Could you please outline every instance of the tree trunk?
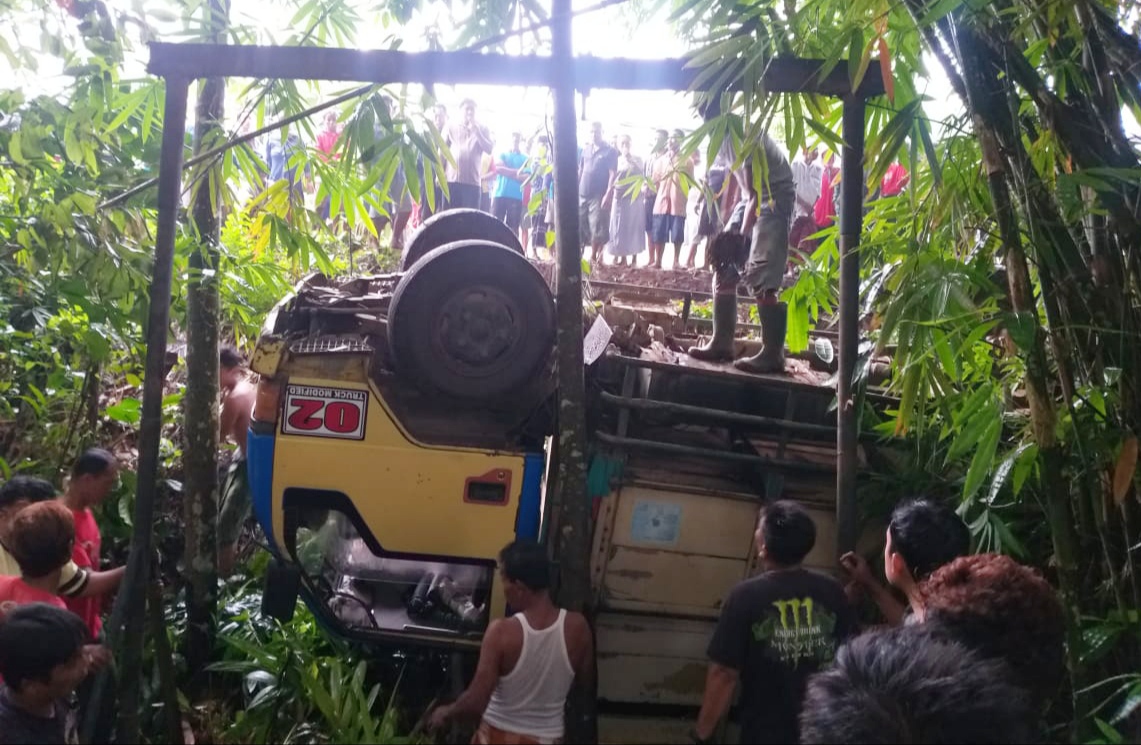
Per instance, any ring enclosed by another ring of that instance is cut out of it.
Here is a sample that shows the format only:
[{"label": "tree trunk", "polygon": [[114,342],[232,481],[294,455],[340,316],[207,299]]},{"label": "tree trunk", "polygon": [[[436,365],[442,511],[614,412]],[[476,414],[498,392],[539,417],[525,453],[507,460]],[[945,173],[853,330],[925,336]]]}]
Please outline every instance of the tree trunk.
[{"label": "tree trunk", "polygon": [[[590,596],[590,573],[591,508],[586,489],[586,439],[581,260],[581,246],[578,218],[577,152],[570,0],[555,0],[552,10],[552,55],[558,62],[558,75],[554,88],[554,155],[556,242],[558,258],[556,286],[557,306],[558,384],[558,465],[555,503],[557,507],[556,558],[560,568],[559,604],[572,610],[586,611]],[[577,685],[570,701],[567,722],[567,742],[597,743],[596,707],[593,692]]]},{"label": "tree trunk", "polygon": [[[219,326],[218,274],[221,192],[221,164],[197,171],[192,210],[197,241],[190,257],[190,275],[187,292],[187,384],[183,399],[184,449],[184,489],[183,496],[185,543],[183,564],[187,609],[187,631],[184,643],[192,693],[201,693],[205,683],[205,672],[212,653],[217,599],[216,523],[218,482],[217,455],[218,448]],[[206,151],[222,139],[225,79],[215,78],[200,81],[196,111],[195,153]],[[207,9],[207,26],[211,43],[223,43],[228,9],[224,0],[211,0]]]},{"label": "tree trunk", "polygon": [[[1002,243],[1008,279],[1008,292],[1012,310],[1031,321],[1034,331],[1030,347],[1020,351],[1026,362],[1026,385],[1034,438],[1039,450],[1039,485],[1046,498],[1046,509],[1058,571],[1059,587],[1069,620],[1067,645],[1073,690],[1080,688],[1078,590],[1076,566],[1079,550],[1067,480],[1062,475],[1063,454],[1056,438],[1057,420],[1054,401],[1049,389],[1050,371],[1045,348],[1045,335],[1039,323],[1039,314],[1017,214],[1011,195],[1011,180],[1019,180],[1026,199],[1028,224],[1053,225],[1064,231],[1065,224],[1044,193],[1044,185],[1030,162],[1019,128],[1007,104],[1009,79],[971,26],[960,11],[940,21],[940,33],[952,42],[958,65],[957,70],[945,53],[937,55],[970,112],[980,143],[992,201],[992,209]],[[1066,269],[1070,280],[1077,280],[1084,267],[1068,233],[1064,238],[1049,230],[1056,249],[1052,258],[1048,246],[1038,246],[1038,252],[1056,261],[1039,261]],[[908,0],[908,7],[919,23],[926,5],[918,0]],[[937,37],[926,29],[927,42],[936,41],[939,53],[944,51]],[[1045,212],[1053,212],[1054,222],[1042,222]],[[1051,267],[1043,267],[1043,271],[1052,276]]]}]

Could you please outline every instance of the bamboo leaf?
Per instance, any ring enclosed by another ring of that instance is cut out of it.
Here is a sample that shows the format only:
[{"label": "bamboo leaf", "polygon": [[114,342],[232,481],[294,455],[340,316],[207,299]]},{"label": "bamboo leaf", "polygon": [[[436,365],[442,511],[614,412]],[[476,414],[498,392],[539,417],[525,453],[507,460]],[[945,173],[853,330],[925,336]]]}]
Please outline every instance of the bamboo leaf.
[{"label": "bamboo leaf", "polygon": [[919,21],[919,26],[925,26],[932,25],[959,8],[963,0],[939,0],[930,7]]},{"label": "bamboo leaf", "polygon": [[1012,478],[1012,487],[1014,496],[1017,496],[1021,491],[1026,479],[1033,470],[1037,463],[1038,449],[1036,445],[1029,444],[1024,447],[1022,454],[1017,461]]},{"label": "bamboo leaf", "polygon": [[848,55],[848,66],[850,86],[853,91],[857,89],[862,81],[870,61],[871,44],[864,45],[862,29],[854,28],[851,33]]},{"label": "bamboo leaf", "polygon": [[1002,429],[1002,422],[1000,417],[995,416],[989,420],[969,466],[963,489],[963,501],[971,499],[981,486],[992,466]]},{"label": "bamboo leaf", "polygon": [[1110,723],[1115,725],[1129,718],[1141,705],[1141,680],[1129,690],[1126,698],[1111,719]]},{"label": "bamboo leaf", "polygon": [[1020,311],[1006,314],[1004,318],[1006,328],[1011,338],[1022,351],[1030,351],[1035,344],[1037,328],[1037,320],[1030,312]]},{"label": "bamboo leaf", "polygon": [[881,73],[885,89],[885,93],[889,101],[894,104],[895,100],[895,84],[891,66],[891,57],[888,45],[885,37],[881,35],[878,40],[879,61]]},{"label": "bamboo leaf", "polygon": [[1122,506],[1132,484],[1138,460],[1138,438],[1132,435],[1124,441],[1114,469],[1113,484],[1113,495],[1115,503],[1118,507]]}]

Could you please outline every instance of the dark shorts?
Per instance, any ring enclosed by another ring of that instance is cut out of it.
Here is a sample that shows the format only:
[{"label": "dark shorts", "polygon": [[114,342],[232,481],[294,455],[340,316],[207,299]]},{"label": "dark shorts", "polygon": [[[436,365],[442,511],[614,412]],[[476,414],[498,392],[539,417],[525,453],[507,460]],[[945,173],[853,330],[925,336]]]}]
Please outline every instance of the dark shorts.
[{"label": "dark shorts", "polygon": [[479,185],[449,182],[448,186],[449,192],[446,208],[464,208],[479,209],[480,207],[481,193]]},{"label": "dark shorts", "polygon": [[579,208],[580,230],[581,231],[580,242],[585,245],[604,244],[609,241],[610,210],[602,208],[602,198],[581,198]]},{"label": "dark shorts", "polygon": [[249,487],[247,461],[241,457],[235,457],[221,482],[221,496],[218,509],[216,539],[219,546],[230,546],[236,544],[243,526],[251,511],[252,501]]},{"label": "dark shorts", "polygon": [[521,222],[523,205],[521,200],[507,197],[497,197],[492,201],[491,212],[495,218],[502,221],[514,231],[518,232]]},{"label": "dark shorts", "polygon": [[810,215],[801,215],[795,219],[789,233],[789,242],[791,249],[810,250],[814,248],[811,241],[809,241],[809,237],[817,232],[817,228],[814,217]]},{"label": "dark shorts", "polygon": [[481,191],[480,195],[479,204],[478,206],[481,211],[490,213],[492,200],[490,193]]},{"label": "dark shorts", "polygon": [[656,192],[646,191],[644,204],[645,206],[645,229],[647,233],[652,233],[653,229],[653,210],[656,199]]},{"label": "dark shorts", "polygon": [[668,243],[680,245],[684,242],[685,216],[663,215],[653,215],[651,234],[651,242],[657,244],[664,244]]},{"label": "dark shorts", "polygon": [[721,171],[711,171],[707,177],[707,184],[709,192],[704,195],[704,206],[699,216],[698,237],[711,237],[721,230],[720,204],[721,192],[725,183],[725,173]]},{"label": "dark shorts", "polygon": [[744,282],[757,297],[766,291],[779,290],[785,273],[789,250],[790,211],[784,211],[774,208],[765,207],[761,211],[752,232],[749,258],[743,276]]}]

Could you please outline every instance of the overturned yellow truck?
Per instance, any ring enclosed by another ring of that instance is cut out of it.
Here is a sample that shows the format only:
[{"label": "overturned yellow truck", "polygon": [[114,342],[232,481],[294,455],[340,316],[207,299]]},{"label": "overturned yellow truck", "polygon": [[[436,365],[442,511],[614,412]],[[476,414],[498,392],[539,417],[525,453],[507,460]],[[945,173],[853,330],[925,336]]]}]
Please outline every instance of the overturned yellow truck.
[{"label": "overturned yellow truck", "polygon": [[[367,644],[476,649],[489,622],[509,613],[495,570],[497,551],[517,536],[547,541],[553,517],[546,498],[555,469],[554,303],[547,279],[525,259],[513,232],[481,212],[455,210],[432,217],[409,242],[401,274],[333,281],[309,277],[268,318],[250,365],[261,376],[248,448],[253,507],[277,560],[266,587],[266,605],[291,614],[298,592],[328,630]],[[753,536],[758,508],[766,498],[792,498],[810,508],[820,536],[807,564],[831,569],[835,559],[835,393],[822,376],[751,376],[653,345],[639,353],[610,348],[587,369],[590,494],[595,515],[591,572],[597,611],[598,693],[604,742],[667,742],[684,733],[703,692],[706,646],[727,591],[756,570]]]}]

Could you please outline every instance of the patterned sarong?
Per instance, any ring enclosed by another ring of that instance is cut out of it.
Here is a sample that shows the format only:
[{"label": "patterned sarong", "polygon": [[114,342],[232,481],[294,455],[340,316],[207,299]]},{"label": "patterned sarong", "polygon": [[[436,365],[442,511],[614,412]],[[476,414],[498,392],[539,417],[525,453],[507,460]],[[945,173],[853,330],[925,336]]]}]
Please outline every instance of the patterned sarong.
[{"label": "patterned sarong", "polygon": [[471,745],[562,745],[563,739],[540,739],[532,736],[505,731],[492,726],[485,721],[481,721],[479,728],[471,741]]}]

